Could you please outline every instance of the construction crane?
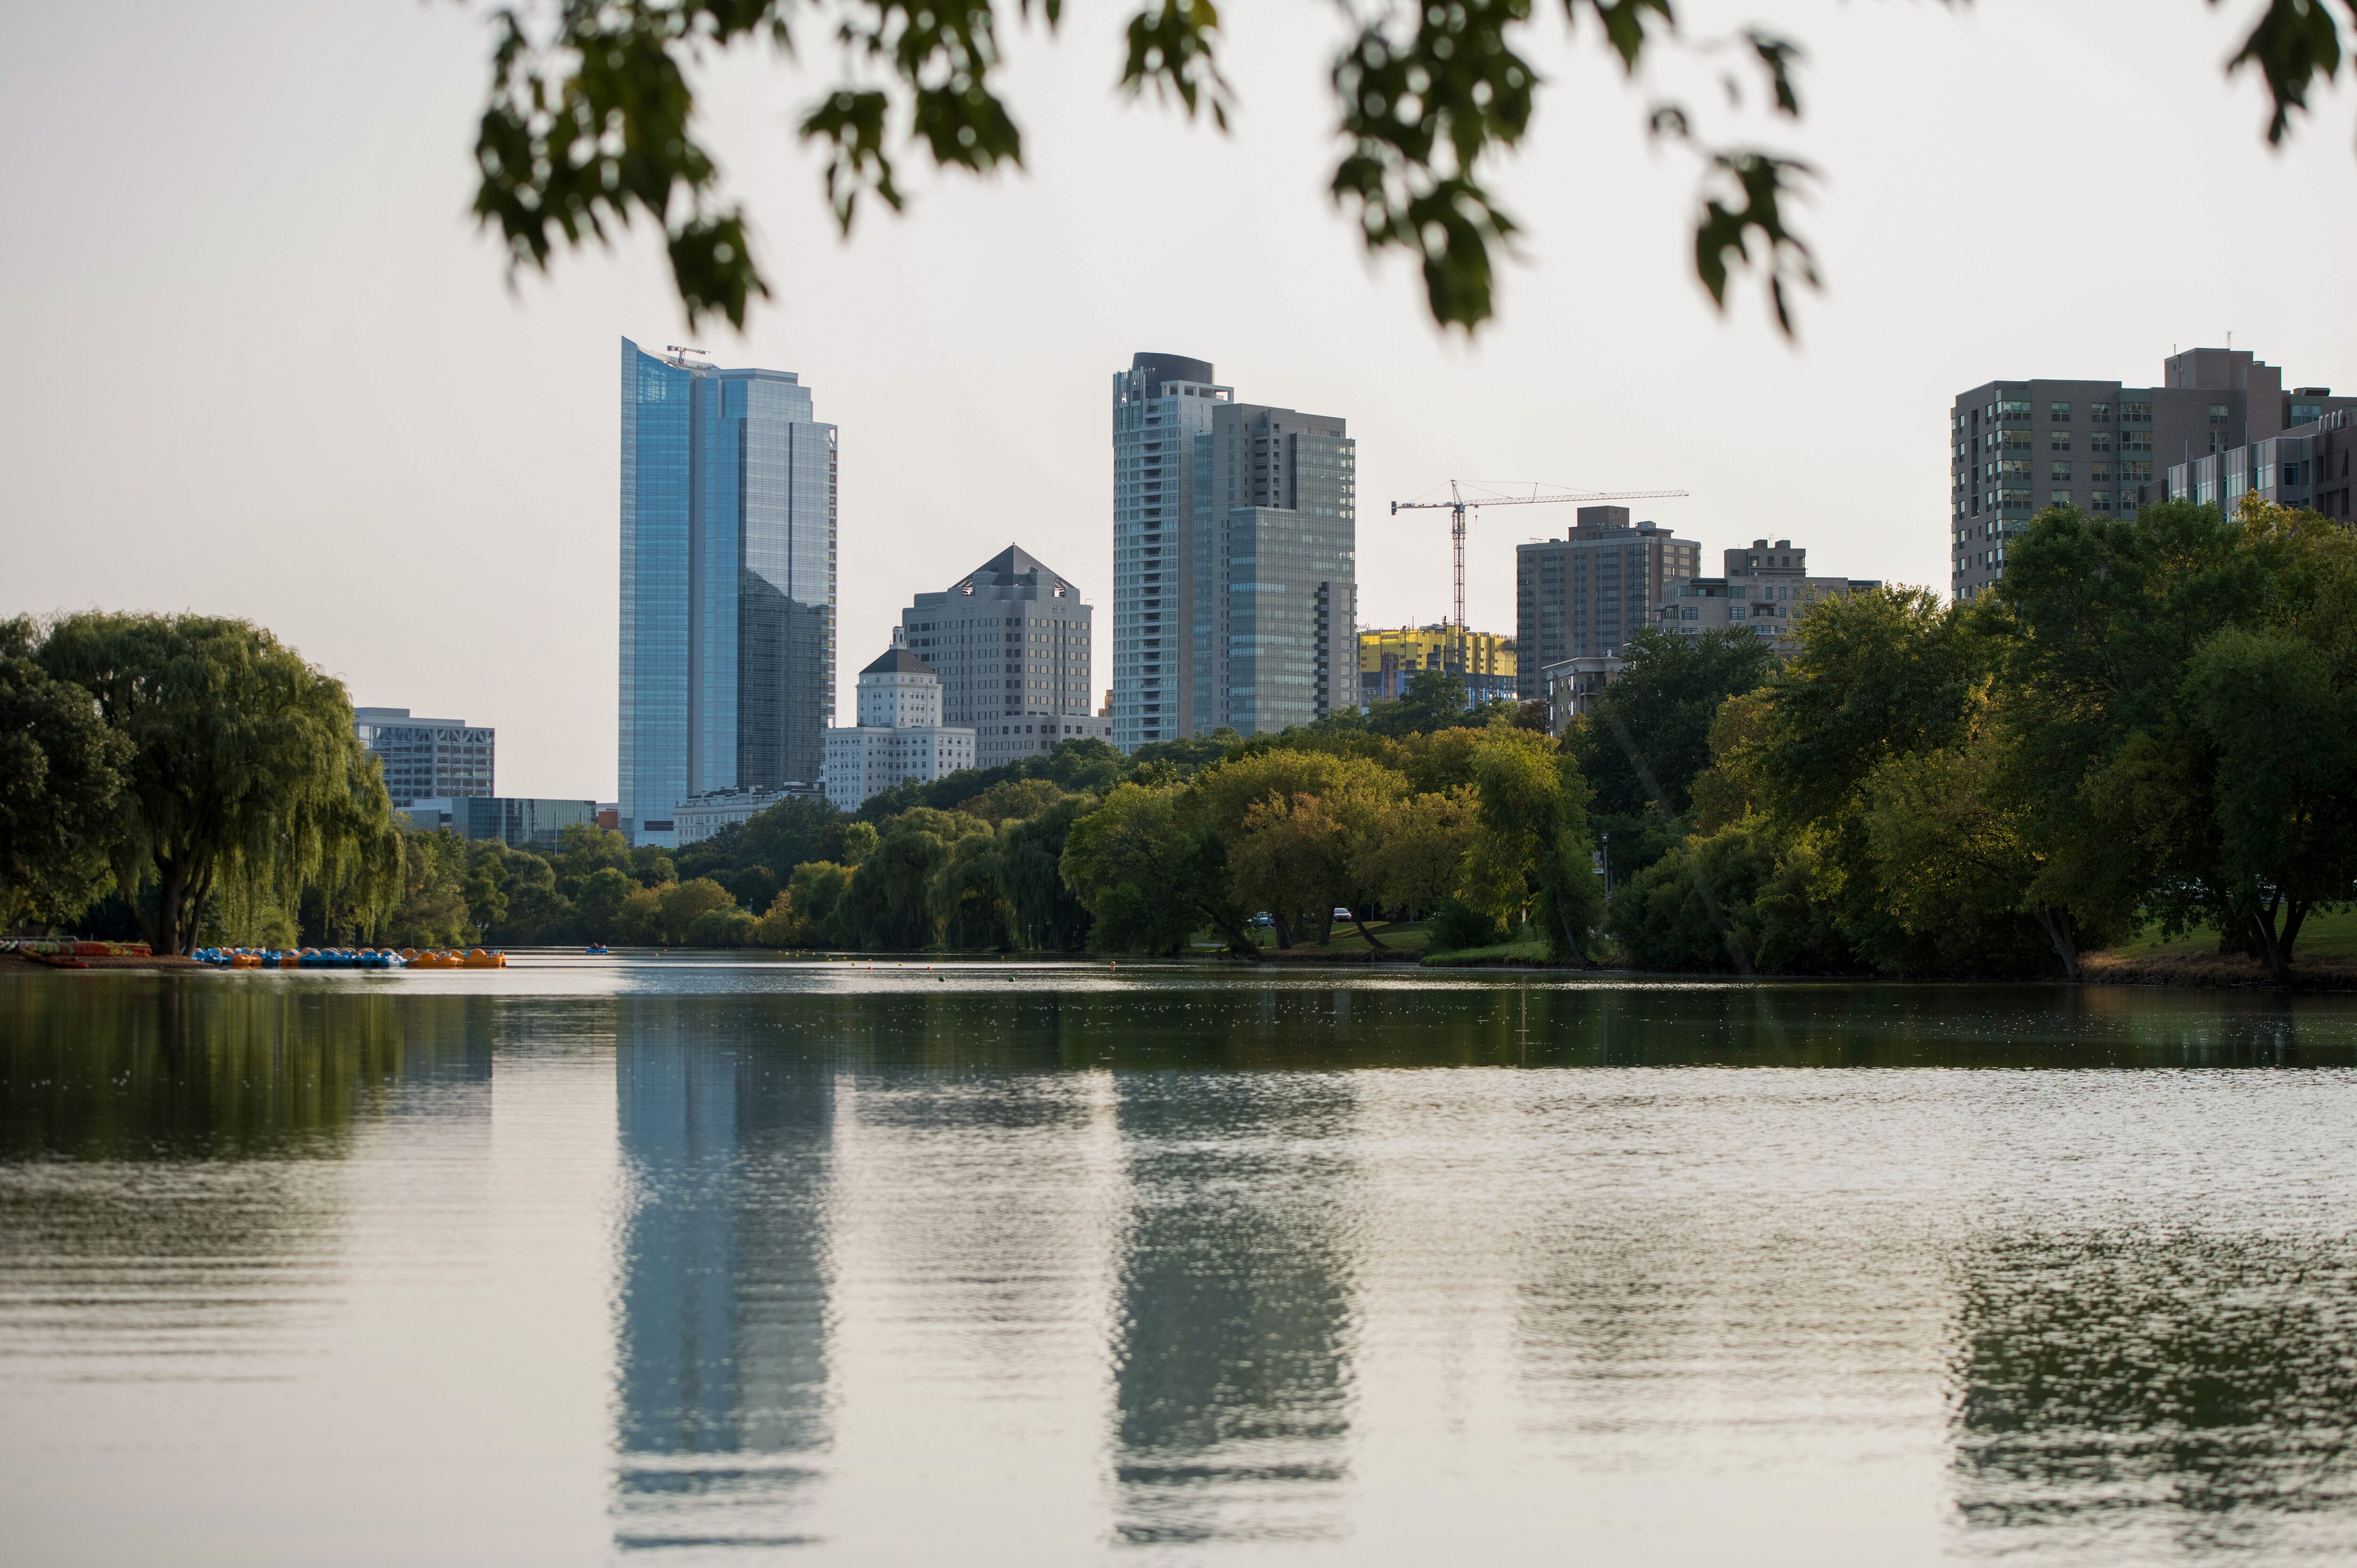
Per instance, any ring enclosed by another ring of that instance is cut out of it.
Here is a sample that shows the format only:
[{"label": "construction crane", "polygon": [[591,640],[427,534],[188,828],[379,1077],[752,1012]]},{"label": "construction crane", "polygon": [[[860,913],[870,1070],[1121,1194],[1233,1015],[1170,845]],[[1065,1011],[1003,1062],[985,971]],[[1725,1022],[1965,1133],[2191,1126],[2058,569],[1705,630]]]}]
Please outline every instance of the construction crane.
[{"label": "construction crane", "polygon": [[1402,510],[1450,510],[1453,549],[1453,621],[1461,639],[1467,632],[1465,554],[1469,511],[1487,506],[1598,502],[1686,497],[1689,493],[1681,489],[1622,492],[1544,491],[1534,483],[1530,495],[1496,495],[1466,499],[1457,480],[1449,480],[1450,499],[1392,501],[1391,511],[1395,517]]}]

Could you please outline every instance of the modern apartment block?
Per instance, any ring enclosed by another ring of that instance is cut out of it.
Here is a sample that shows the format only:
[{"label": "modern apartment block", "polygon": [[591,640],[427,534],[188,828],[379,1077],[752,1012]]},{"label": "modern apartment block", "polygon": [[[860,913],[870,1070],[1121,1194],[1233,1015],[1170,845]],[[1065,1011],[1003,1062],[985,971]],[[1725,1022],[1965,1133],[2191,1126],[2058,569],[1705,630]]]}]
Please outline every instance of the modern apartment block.
[{"label": "modern apartment block", "polygon": [[1517,682],[1517,645],[1513,637],[1494,633],[1463,631],[1444,622],[1425,627],[1363,630],[1359,635],[1360,703],[1399,698],[1416,673],[1433,669],[1455,674],[1465,682],[1469,705],[1515,696]]},{"label": "modern apartment block", "polygon": [[836,595],[837,429],[815,421],[812,392],[790,371],[709,367],[675,349],[660,358],[621,340],[619,782],[619,827],[630,843],[674,846],[673,806],[694,796],[816,783],[834,709]]},{"label": "modern apartment block", "polygon": [[1600,505],[1577,508],[1574,527],[1562,538],[1535,541],[1517,546],[1517,698],[1528,702],[1544,694],[1543,671],[1548,665],[1580,658],[1616,658],[1625,639],[1652,621],[1665,582],[1698,575],[1700,544],[1678,538],[1649,521],[1632,524],[1626,507]]},{"label": "modern apartment block", "polygon": [[1770,639],[1780,654],[1793,650],[1792,624],[1809,607],[1824,599],[1877,588],[1879,582],[1808,574],[1805,549],[1794,546],[1790,540],[1761,540],[1724,552],[1724,575],[1680,579],[1665,585],[1658,613],[1661,628],[1695,638],[1713,628],[1735,627]]},{"label": "modern apartment block", "polygon": [[936,671],[896,639],[894,646],[860,671],[857,682],[857,726],[831,728],[826,735],[825,791],[838,809],[851,811],[875,794],[909,781],[930,782],[976,765],[976,735],[971,727],[944,725],[944,684]]},{"label": "modern apartment block", "polygon": [[495,728],[468,725],[463,720],[414,717],[407,708],[355,707],[355,734],[361,746],[380,757],[386,789],[393,808],[402,809],[417,800],[494,795]]},{"label": "modern apartment block", "polygon": [[536,798],[473,797],[419,798],[399,807],[415,829],[429,832],[447,828],[468,841],[500,840],[511,849],[554,852],[564,828],[574,825],[596,826],[598,810],[595,801]]},{"label": "modern apartment block", "polygon": [[1017,546],[1011,545],[946,590],[919,594],[902,615],[898,638],[940,676],[942,724],[972,727],[977,736],[974,766],[991,768],[1049,751],[1064,739],[1108,736],[1110,725],[1090,713],[1094,610],[1082,599],[1078,587]]},{"label": "modern apartment block", "polygon": [[2233,512],[2245,495],[2345,520],[2352,518],[2352,454],[2357,452],[2357,398],[2333,398],[2327,388],[2302,388],[2290,394],[2287,426],[2282,433],[2168,467],[2162,486],[2169,499],[2190,499]]},{"label": "modern apartment block", "polygon": [[1208,362],[1168,354],[1139,354],[1114,379],[1114,743],[1124,749],[1230,726],[1248,735],[1311,722],[1358,702],[1355,562],[1355,446],[1341,417],[1238,403]]},{"label": "modern apartment block", "polygon": [[[2337,410],[2357,405],[2357,399],[2333,399],[2326,388],[2283,389],[2283,372],[2244,350],[2194,349],[2168,357],[2161,386],[2133,388],[2117,381],[2032,379],[1986,383],[1958,395],[1951,408],[1952,593],[1967,599],[1993,584],[2004,569],[2007,542],[2049,506],[2074,506],[2093,516],[2131,515],[2166,494],[2168,472],[2186,468],[2185,491],[2198,496],[2203,480],[2193,471],[2207,460],[2272,441],[2296,427],[2322,424]],[[2263,461],[2207,465],[2208,482],[2220,498],[2237,471],[2245,489],[2257,467],[2271,467],[2274,483],[2283,484],[2282,462],[2306,463],[2308,456],[2286,457],[2271,450]],[[2326,492],[2311,482],[2298,491],[2319,498]]]}]

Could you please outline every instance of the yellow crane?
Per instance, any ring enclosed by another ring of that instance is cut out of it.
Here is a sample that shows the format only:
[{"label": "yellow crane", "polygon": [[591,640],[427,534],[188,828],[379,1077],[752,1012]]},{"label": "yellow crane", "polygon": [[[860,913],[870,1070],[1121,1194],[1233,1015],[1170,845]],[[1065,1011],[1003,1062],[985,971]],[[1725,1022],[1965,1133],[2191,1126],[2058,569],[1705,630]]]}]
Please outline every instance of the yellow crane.
[{"label": "yellow crane", "polygon": [[1467,631],[1465,553],[1469,511],[1487,506],[1601,502],[1686,497],[1689,493],[1679,489],[1626,492],[1544,491],[1538,484],[1531,484],[1529,495],[1501,494],[1466,498],[1458,480],[1448,481],[1451,499],[1445,500],[1414,500],[1391,502],[1391,513],[1395,516],[1403,510],[1450,510],[1453,549],[1453,621],[1461,639]]}]

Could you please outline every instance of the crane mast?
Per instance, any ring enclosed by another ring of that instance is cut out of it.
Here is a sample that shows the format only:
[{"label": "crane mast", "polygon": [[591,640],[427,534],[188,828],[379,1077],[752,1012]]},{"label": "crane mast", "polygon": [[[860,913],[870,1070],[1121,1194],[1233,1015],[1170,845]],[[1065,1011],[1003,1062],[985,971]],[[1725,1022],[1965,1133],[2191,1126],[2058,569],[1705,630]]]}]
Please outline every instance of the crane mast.
[{"label": "crane mast", "polygon": [[1466,549],[1469,512],[1486,506],[1579,503],[1687,497],[1688,492],[1679,489],[1620,492],[1566,491],[1541,493],[1535,485],[1529,496],[1477,497],[1469,500],[1463,494],[1458,480],[1448,480],[1449,500],[1392,501],[1391,513],[1395,516],[1404,510],[1449,510],[1451,516],[1453,574],[1452,622],[1461,640],[1467,637],[1466,585]]}]

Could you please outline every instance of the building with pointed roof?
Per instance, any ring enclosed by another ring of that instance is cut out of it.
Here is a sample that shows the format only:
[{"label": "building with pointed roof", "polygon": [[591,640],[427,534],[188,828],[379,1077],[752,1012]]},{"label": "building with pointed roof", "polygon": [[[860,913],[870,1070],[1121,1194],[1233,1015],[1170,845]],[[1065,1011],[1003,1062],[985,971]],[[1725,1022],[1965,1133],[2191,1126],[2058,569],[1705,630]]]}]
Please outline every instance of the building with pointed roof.
[{"label": "building with pointed roof", "polygon": [[860,671],[857,680],[857,725],[826,731],[823,783],[826,795],[841,811],[853,811],[877,792],[910,781],[930,782],[975,764],[975,732],[970,727],[942,725],[942,683],[934,670],[902,645],[897,634],[893,646]]},{"label": "building with pointed roof", "polygon": [[1075,584],[1017,545],[1011,544],[945,590],[918,594],[902,616],[899,643],[939,674],[942,723],[970,727],[976,733],[975,766],[987,768],[1051,751],[1065,739],[1109,736],[1109,723],[1091,713],[1093,613]]}]

